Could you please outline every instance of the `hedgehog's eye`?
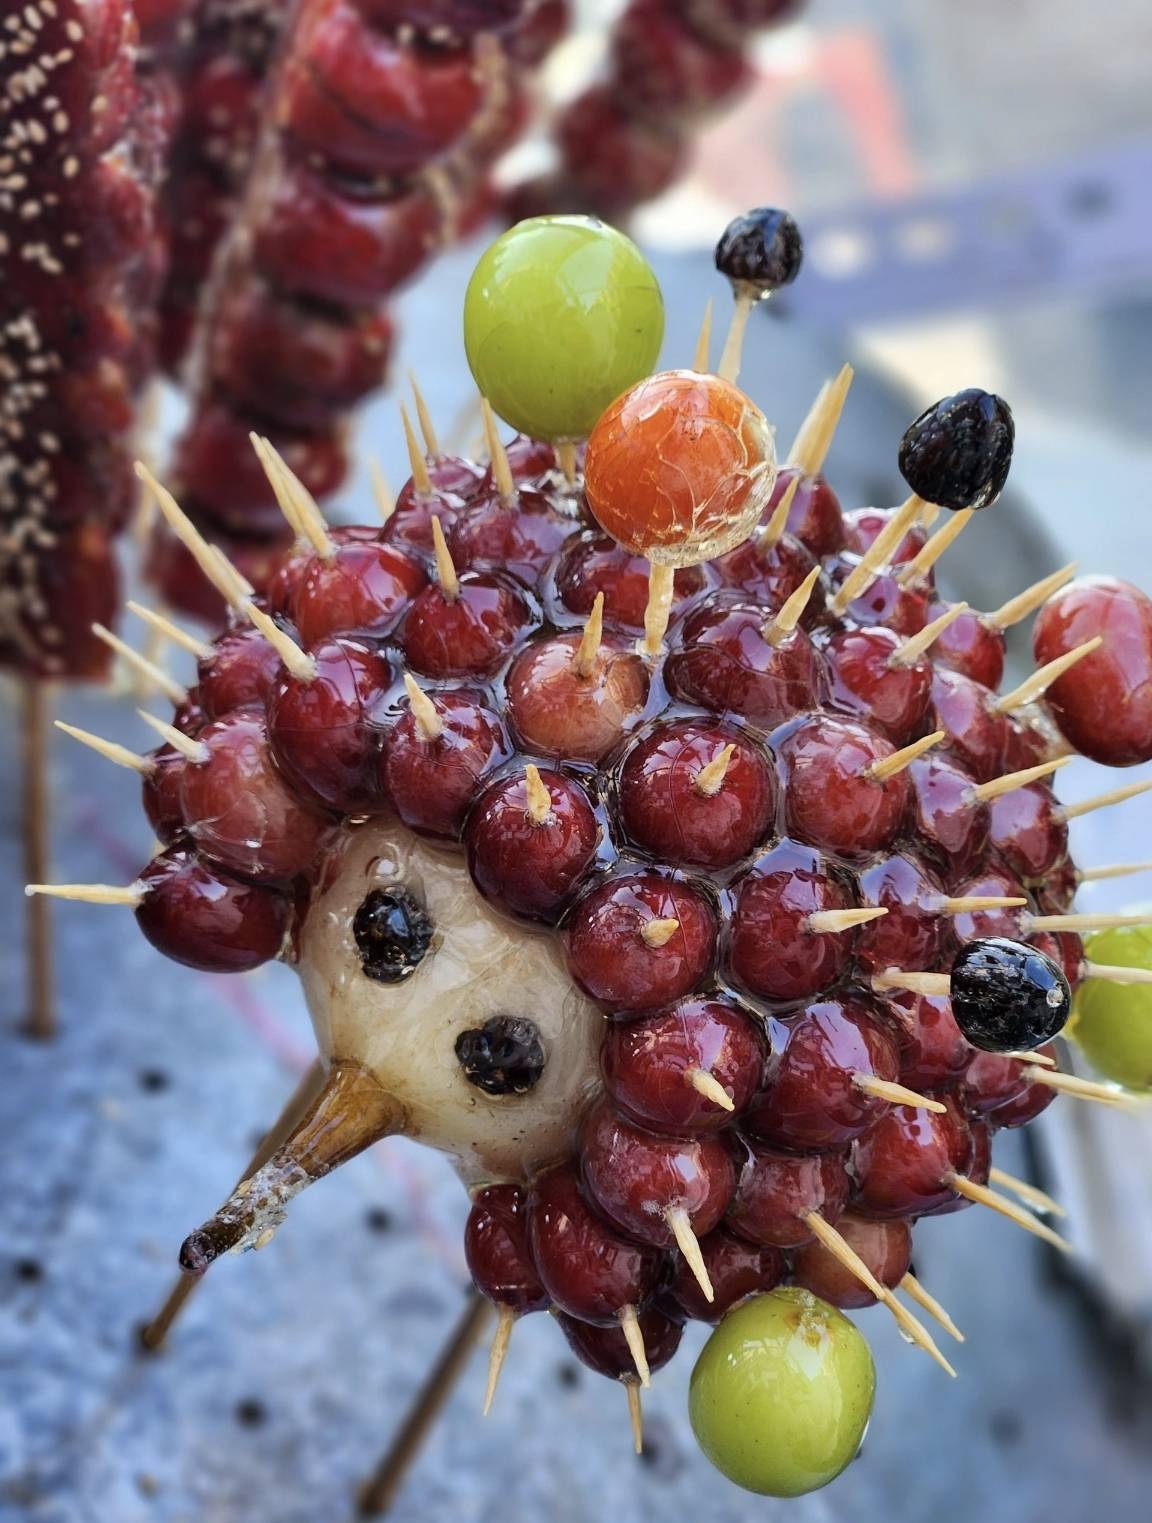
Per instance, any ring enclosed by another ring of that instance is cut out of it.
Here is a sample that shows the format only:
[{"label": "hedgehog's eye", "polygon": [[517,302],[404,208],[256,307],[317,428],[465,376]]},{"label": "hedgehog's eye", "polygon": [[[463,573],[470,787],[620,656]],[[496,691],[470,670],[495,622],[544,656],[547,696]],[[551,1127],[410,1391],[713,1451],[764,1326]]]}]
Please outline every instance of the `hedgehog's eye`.
[{"label": "hedgehog's eye", "polygon": [[498,1015],[486,1021],[483,1027],[469,1029],[460,1033],[455,1045],[456,1056],[468,1081],[491,1095],[498,1096],[527,1093],[539,1081],[545,1064],[545,1052],[538,1028],[529,1018]]},{"label": "hedgehog's eye", "polygon": [[375,889],[368,894],[355,914],[352,927],[364,974],[373,980],[385,983],[401,983],[413,973],[429,950],[433,934],[433,925],[426,911],[408,889],[398,886]]}]

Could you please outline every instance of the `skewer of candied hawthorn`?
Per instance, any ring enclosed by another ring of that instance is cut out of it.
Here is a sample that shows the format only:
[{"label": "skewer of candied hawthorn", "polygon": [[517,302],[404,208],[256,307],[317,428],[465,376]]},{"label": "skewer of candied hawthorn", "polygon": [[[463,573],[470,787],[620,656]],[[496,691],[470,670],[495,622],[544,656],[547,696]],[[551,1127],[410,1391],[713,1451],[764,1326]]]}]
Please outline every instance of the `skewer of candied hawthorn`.
[{"label": "skewer of candied hawthorn", "polygon": [[561,161],[555,171],[514,187],[507,202],[512,219],[577,209],[620,222],[639,205],[666,191],[683,173],[694,125],[724,109],[755,76],[746,56],[757,33],[786,19],[796,9],[795,0],[759,0],[754,4],[685,4],[680,0],[630,0],[610,33],[607,67],[603,76],[559,112],[551,127]]},{"label": "skewer of candied hawthorn", "polygon": [[[463,5],[426,6],[412,22],[403,10],[360,0],[301,0],[290,21],[276,66],[262,95],[258,147],[232,227],[216,256],[194,347],[192,417],[176,448],[174,471],[192,519],[226,542],[258,582],[270,553],[286,540],[274,496],[246,444],[254,425],[267,434],[313,496],[322,497],[338,487],[346,471],[345,415],[384,379],[393,333],[381,303],[468,219],[487,167],[520,125],[520,41],[528,41],[535,8],[528,0],[488,24]],[[162,537],[154,552],[152,572],[170,604],[204,613],[203,586],[181,587],[188,564]]]},{"label": "skewer of candied hawthorn", "polygon": [[[46,878],[49,840],[46,750],[49,702],[42,683],[51,679],[99,680],[107,673],[107,650],[91,633],[92,621],[113,622],[118,581],[112,541],[131,511],[132,485],[128,448],[138,387],[148,367],[150,333],[143,319],[154,301],[164,249],[156,215],[156,186],[170,123],[170,99],[136,70],[136,23],[124,0],[31,0],[6,16],[0,52],[0,253],[5,270],[0,296],[0,370],[4,377],[4,404],[0,412],[0,664],[24,677],[25,853],[29,877]],[[28,908],[28,1030],[43,1039],[55,1031],[49,924],[44,903]]]}]

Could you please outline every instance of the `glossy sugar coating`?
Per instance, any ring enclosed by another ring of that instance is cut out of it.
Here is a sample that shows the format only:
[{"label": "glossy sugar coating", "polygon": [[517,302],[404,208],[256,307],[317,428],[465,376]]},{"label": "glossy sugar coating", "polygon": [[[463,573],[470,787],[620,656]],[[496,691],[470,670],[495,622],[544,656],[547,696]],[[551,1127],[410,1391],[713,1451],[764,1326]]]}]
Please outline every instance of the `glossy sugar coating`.
[{"label": "glossy sugar coating", "polygon": [[746,539],[771,498],[776,472],[773,432],[759,408],[734,385],[715,376],[691,371],[665,371],[638,383],[607,407],[590,435],[585,465],[585,488],[591,513],[603,529],[627,549],[661,565],[684,566],[717,557]]},{"label": "glossy sugar coating", "polygon": [[[631,1381],[635,1318],[655,1366],[674,1352],[683,1315],[710,1320],[791,1274],[846,1305],[856,1294],[828,1261],[813,1216],[843,1234],[886,1284],[901,1267],[915,1219],[964,1207],[953,1176],[987,1183],[993,1130],[1030,1121],[1054,1096],[1030,1064],[968,1046],[946,997],[874,984],[889,967],[946,974],[963,945],[990,935],[1030,942],[1079,984],[1082,953],[1076,938],[1031,932],[1027,920],[1074,871],[1063,834],[1042,833],[1060,859],[1033,872],[1036,824],[1056,807],[1045,791],[1038,816],[998,809],[1042,782],[985,803],[975,785],[1000,775],[1023,727],[974,679],[936,665],[930,649],[902,674],[886,665],[904,640],[832,608],[828,583],[860,522],[831,533],[827,500],[804,545],[786,533],[767,565],[752,545],[676,577],[669,626],[654,648],[645,642],[634,550],[611,547],[549,451],[519,440],[508,522],[547,513],[557,544],[546,558],[447,574],[430,549],[435,508],[450,516],[452,544],[473,545],[494,514],[491,477],[464,460],[443,466],[445,487],[406,485],[386,526],[334,530],[328,553],[297,545],[269,584],[274,616],[313,664],[288,674],[262,636],[236,621],[199,665],[199,685],[174,718],[193,751],[159,748],[144,782],[148,810],[168,848],[141,876],[140,925],[162,951],[215,972],[251,967],[278,953],[300,972],[328,1073],[372,1096],[385,1125],[447,1152],[477,1194],[468,1230],[477,1283],[512,1316],[552,1305],[576,1353],[595,1369]],[[696,1403],[705,1446],[738,1481],[772,1490],[822,1484],[847,1460],[848,1432],[821,1403],[822,1373],[804,1419],[810,1457],[779,1470],[757,1451],[725,1453],[704,1410],[719,1394]],[[289,1197],[317,1174],[281,1159],[258,1187],[228,1203],[222,1246],[249,1247],[280,1221]],[[775,575],[808,559],[824,583],[801,620],[777,635],[772,622],[797,583]],[[945,729],[938,746],[890,778],[870,774],[893,755],[900,742]],[[1026,904],[946,910],[948,895],[1021,897]],[[209,1225],[190,1240],[187,1261],[200,1269],[217,1249]],[[683,1249],[692,1232],[716,1296],[709,1302]],[[870,1085],[905,1084],[925,1103],[898,1104]],[[878,909],[886,915],[852,927],[836,917]],[[1050,729],[1029,727],[1030,745],[1052,745]]]},{"label": "glossy sugar coating", "polygon": [[521,432],[546,440],[575,440],[587,437],[608,403],[652,369],[658,356],[664,329],[663,300],[654,273],[633,242],[596,218],[556,216],[522,221],[496,241],[481,257],[467,289],[464,316],[465,349],[477,385],[499,415]]}]

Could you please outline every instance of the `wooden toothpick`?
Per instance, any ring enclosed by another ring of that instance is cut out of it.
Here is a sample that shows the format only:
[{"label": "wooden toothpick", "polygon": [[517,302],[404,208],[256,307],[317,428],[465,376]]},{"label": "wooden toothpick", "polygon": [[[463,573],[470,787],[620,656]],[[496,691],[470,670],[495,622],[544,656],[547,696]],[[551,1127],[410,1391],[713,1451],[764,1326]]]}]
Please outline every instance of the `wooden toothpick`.
[{"label": "wooden toothpick", "polygon": [[914,635],[905,640],[901,646],[889,657],[887,664],[890,668],[911,665],[921,657],[941,634],[964,613],[968,611],[969,605],[964,601],[953,606]]},{"label": "wooden toothpick", "polygon": [[138,754],[121,745],[107,740],[93,733],[56,719],[53,726],[115,764],[145,775],[154,770],[155,763],[149,758]]},{"label": "wooden toothpick", "polygon": [[187,735],[173,726],[142,709],[138,709],[137,713],[165,742],[194,765],[201,765],[208,761],[210,753],[206,744]]},{"label": "wooden toothpick", "polygon": [[414,374],[410,369],[408,376],[427,457],[437,457],[440,453],[440,447],[428,408]]},{"label": "wooden toothpick", "polygon": [[903,1085],[883,1080],[869,1074],[857,1073],[853,1075],[853,1084],[864,1092],[894,1105],[907,1106],[942,1114],[946,1113],[947,1108],[943,1103],[921,1094]]},{"label": "wooden toothpick", "polygon": [[199,660],[207,659],[212,653],[212,646],[200,640],[161,614],[132,600],[128,600],[126,604],[127,609],[170,641],[194,656]]},{"label": "wooden toothpick", "polygon": [[1042,606],[1050,596],[1074,577],[1079,566],[1073,562],[1037,582],[1006,602],[997,609],[985,615],[985,622],[1000,630],[1004,630],[1021,621]]},{"label": "wooden toothpick", "polygon": [[432,699],[421,689],[410,673],[404,673],[404,684],[418,732],[422,739],[428,742],[438,740],[444,731],[444,725]]},{"label": "wooden toothpick", "polygon": [[970,791],[972,796],[984,803],[988,803],[1019,788],[1047,777],[1068,764],[1070,757],[1061,757],[1037,765],[1006,774],[986,782],[974,785]]},{"label": "wooden toothpick", "polygon": [[705,373],[709,371],[711,337],[713,317],[713,301],[710,297],[706,304],[695,347],[692,368],[698,372]]},{"label": "wooden toothpick", "polygon": [[582,678],[588,678],[594,673],[603,637],[604,592],[598,592],[595,599],[579,645],[573,658],[572,669],[576,675]]},{"label": "wooden toothpick", "polygon": [[714,1302],[714,1291],[698,1241],[692,1227],[687,1211],[680,1207],[672,1207],[664,1213],[666,1222],[686,1263],[708,1303]]},{"label": "wooden toothpick", "polygon": [[796,467],[803,476],[810,478],[820,474],[832,443],[854,375],[852,366],[845,363],[834,379],[825,383],[813,404],[800,429],[787,456],[788,463]]},{"label": "wooden toothpick", "polygon": [[956,540],[975,516],[975,510],[967,509],[956,512],[950,516],[949,521],[928,540],[913,559],[896,575],[901,586],[913,586],[927,575],[946,551]]},{"label": "wooden toothpick", "polygon": [[187,690],[166,672],[138,652],[100,623],[92,623],[91,630],[102,642],[119,655],[157,690],[163,693],[177,708],[187,700]]},{"label": "wooden toothpick", "polygon": [[899,774],[921,756],[945,738],[945,730],[937,730],[875,762],[864,773],[874,781],[882,783]]},{"label": "wooden toothpick", "polygon": [[765,624],[762,631],[764,640],[774,647],[780,646],[794,633],[808,605],[821,574],[821,569],[818,565],[813,567],[804,580],[786,600],[774,618]]},{"label": "wooden toothpick", "polygon": [[1103,638],[1097,635],[1036,670],[1015,689],[1001,696],[994,706],[998,713],[1007,714],[1034,701],[1045,693],[1049,687],[1070,669],[1102,646]]},{"label": "wooden toothpick", "polygon": [[889,913],[887,907],[863,907],[845,909],[827,910],[814,912],[808,916],[804,923],[804,929],[819,934],[838,934],[885,916]]},{"label": "wooden toothpick", "polygon": [[654,918],[643,925],[640,932],[642,940],[649,948],[660,949],[668,943],[680,928],[679,920],[672,917],[666,918]]}]

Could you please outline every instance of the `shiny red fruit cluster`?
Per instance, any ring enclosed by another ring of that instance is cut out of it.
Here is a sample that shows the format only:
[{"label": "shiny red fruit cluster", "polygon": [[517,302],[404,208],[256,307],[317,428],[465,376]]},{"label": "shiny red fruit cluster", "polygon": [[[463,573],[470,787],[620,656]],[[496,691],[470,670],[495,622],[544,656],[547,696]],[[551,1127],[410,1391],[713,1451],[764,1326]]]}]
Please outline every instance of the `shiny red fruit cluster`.
[{"label": "shiny red fruit cluster", "polygon": [[118,579],[112,543],[132,504],[131,439],[137,393],[150,368],[153,336],[148,321],[164,275],[165,244],[155,196],[172,123],[173,102],[161,72],[135,68],[137,25],[127,0],[30,0],[5,9],[0,45],[0,371],[4,387],[0,419],[0,663],[33,676],[95,678],[105,674],[109,652],[91,633],[92,621],[111,622],[118,603]]},{"label": "shiny red fruit cluster", "polygon": [[[1057,750],[1050,716],[1003,705],[985,681],[1003,639],[994,621],[972,615],[974,636],[901,660],[906,638],[875,613],[898,606],[908,635],[939,609],[931,570],[908,582],[896,576],[926,537],[916,528],[871,590],[837,609],[837,590],[891,515],[843,512],[824,480],[802,481],[792,502],[792,528],[676,576],[671,625],[657,654],[643,638],[646,567],[594,529],[548,447],[517,439],[508,449],[509,473],[442,456],[405,487],[386,527],[332,530],[322,550],[301,542],[279,562],[263,607],[306,659],[291,673],[257,631],[235,623],[214,644],[176,725],[192,744],[158,751],[145,785],[149,817],[168,849],[145,873],[139,922],[158,948],[195,966],[230,971],[274,957],[345,822],[393,813],[416,833],[463,846],[476,890],[507,915],[557,929],[574,983],[605,1013],[600,1095],[583,1119],[572,1157],[539,1176],[481,1190],[468,1223],[468,1255],[477,1284],[511,1315],[554,1306],[575,1349],[593,1368],[631,1379],[640,1331],[650,1368],[673,1353],[685,1317],[715,1319],[738,1298],[790,1277],[840,1306],[866,1305],[873,1297],[825,1246],[813,1220],[839,1230],[883,1287],[898,1284],[908,1270],[913,1220],[967,1205],[955,1182],[987,1183],[994,1131],[1033,1119],[1055,1095],[1035,1065],[970,1048],[946,999],[885,984],[885,970],[946,971],[962,942],[996,934],[1036,942],[1078,980],[1083,954],[1077,937],[1030,929],[1032,912],[1065,910],[1076,887],[1065,825],[1047,780],[991,791],[978,786]],[[1152,670],[1147,598],[1118,581],[1094,579],[1064,588],[1040,613],[1040,654],[1060,653],[1100,619],[1112,631],[1108,669],[1147,694]],[[1104,761],[1132,760],[1128,705],[1090,709],[1080,663],[1051,688],[1051,715],[1087,729],[1083,744]],[[782,632],[774,614],[818,567],[805,617]],[[942,741],[908,765],[887,767],[897,750],[941,730]]]},{"label": "shiny red fruit cluster", "polygon": [[[248,442],[252,430],[268,436],[316,497],[331,495],[346,474],[345,432],[348,412],[385,379],[394,331],[383,303],[441,247],[464,233],[488,207],[488,169],[520,131],[527,113],[525,74],[563,33],[567,14],[564,0],[511,0],[494,7],[443,2],[414,8],[368,0],[301,0],[275,49],[282,6],[203,17],[185,82],[186,105],[175,180],[175,267],[165,301],[168,364],[179,365],[195,328],[191,360],[192,416],[176,447],[173,469],[189,514],[257,584],[286,540],[275,498]],[[162,531],[152,550],[151,575],[170,604],[196,615],[218,618],[219,602],[179,543]]]}]

